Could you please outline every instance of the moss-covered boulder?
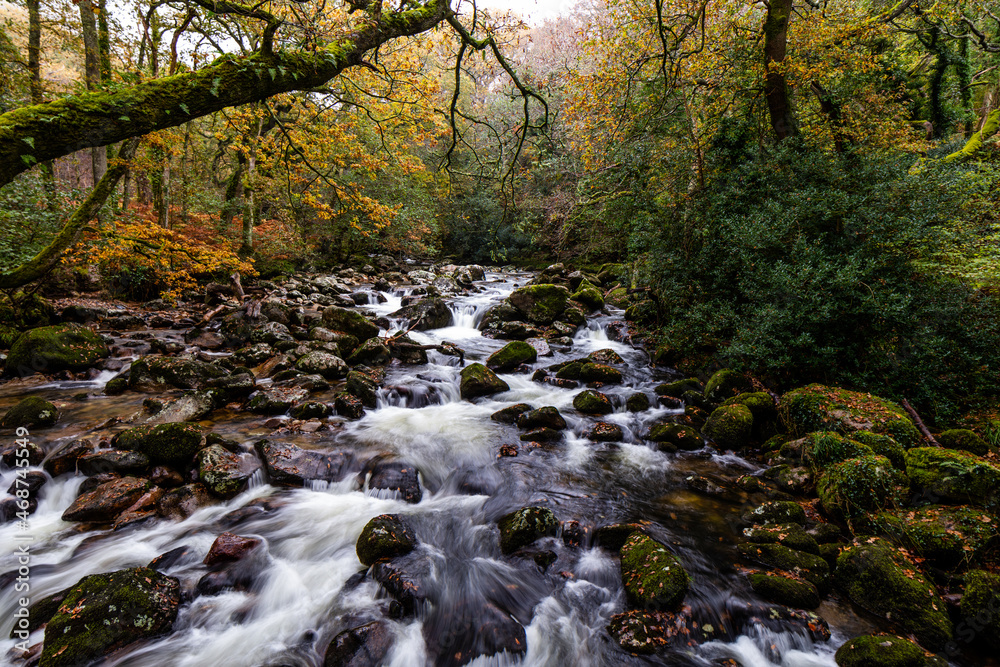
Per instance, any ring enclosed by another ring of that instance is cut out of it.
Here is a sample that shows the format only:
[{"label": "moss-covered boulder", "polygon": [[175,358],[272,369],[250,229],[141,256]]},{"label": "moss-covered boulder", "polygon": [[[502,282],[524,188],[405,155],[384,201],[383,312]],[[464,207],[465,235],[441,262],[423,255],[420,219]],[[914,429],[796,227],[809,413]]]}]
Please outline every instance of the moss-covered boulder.
[{"label": "moss-covered boulder", "polygon": [[677,449],[688,451],[694,451],[704,447],[704,440],[696,430],[688,426],[675,423],[659,423],[651,426],[646,439],[659,444],[667,444]]},{"label": "moss-covered boulder", "polygon": [[748,577],[751,587],[755,593],[768,601],[798,609],[816,609],[820,603],[820,597],[817,587],[806,580],[782,573],[772,572],[753,572]]},{"label": "moss-covered boulder", "polygon": [[604,394],[595,390],[585,390],[574,397],[573,404],[574,408],[582,413],[592,415],[604,415],[614,413],[614,407],[608,397]]},{"label": "moss-covered boulder", "polygon": [[553,323],[565,311],[570,294],[568,289],[560,285],[545,284],[531,285],[515,290],[507,300],[524,318],[533,323],[547,325]]},{"label": "moss-covered boulder", "polygon": [[53,404],[38,396],[29,396],[20,401],[6,413],[0,423],[0,427],[9,428],[27,427],[32,428],[47,428],[53,426],[58,418],[58,411]]},{"label": "moss-covered boulder", "polygon": [[584,305],[588,310],[593,311],[603,308],[604,304],[604,299],[601,291],[585,279],[580,284],[576,291],[569,297],[573,300]]},{"label": "moss-covered boulder", "polygon": [[928,663],[924,651],[908,639],[887,634],[857,636],[843,644],[837,651],[835,657],[838,667],[926,667]]},{"label": "moss-covered boulder", "polygon": [[873,512],[897,507],[903,499],[906,485],[906,477],[892,466],[891,462],[885,457],[869,455],[854,458],[828,466],[817,480],[817,489],[824,511],[833,518],[848,521],[864,517]]},{"label": "moss-covered boulder", "polygon": [[335,354],[318,350],[314,350],[302,355],[296,362],[296,369],[308,374],[317,374],[328,380],[337,380],[347,376],[349,368],[346,362]]},{"label": "moss-covered boulder", "polygon": [[515,424],[519,416],[534,409],[531,405],[524,403],[518,403],[499,410],[491,415],[491,420],[500,423]]},{"label": "moss-covered boulder", "polygon": [[129,429],[116,435],[112,441],[113,446],[121,449],[137,451],[144,454],[154,463],[181,465],[188,463],[198,451],[205,446],[205,437],[200,426],[188,423],[167,423],[163,424],[141,426]]},{"label": "moss-covered boulder", "polygon": [[179,581],[148,568],[132,568],[114,572],[87,576],[70,589],[56,613],[46,625],[43,651],[39,663],[40,667],[78,667],[100,662],[103,657],[135,642],[169,633],[176,619],[180,602]]},{"label": "moss-covered boulder", "polygon": [[378,338],[371,338],[363,342],[348,358],[349,365],[383,366],[389,363],[392,358],[392,354],[389,348]]},{"label": "moss-covered boulder", "polygon": [[704,392],[705,399],[718,403],[741,393],[754,391],[752,385],[744,374],[728,369],[722,369],[713,374],[705,385]]},{"label": "moss-covered boulder", "polygon": [[390,317],[406,319],[409,323],[408,327],[420,331],[424,331],[448,327],[452,322],[453,317],[451,310],[443,299],[435,297],[421,299],[390,314]]},{"label": "moss-covered boulder", "polygon": [[702,385],[695,377],[681,380],[659,384],[655,387],[654,392],[657,396],[664,396],[676,398],[682,398],[685,392],[692,391],[702,393],[703,389]]},{"label": "moss-covered boulder", "polygon": [[464,368],[460,374],[460,394],[463,399],[469,400],[479,397],[488,396],[510,390],[509,385],[498,377],[494,372],[481,363],[474,363]]},{"label": "moss-covered boulder", "polygon": [[846,460],[863,456],[874,456],[875,452],[868,446],[833,431],[820,431],[808,435],[800,441],[794,441],[783,446],[782,453],[789,451],[796,445],[799,447],[802,459],[806,463],[815,471],[823,471],[829,466]]},{"label": "moss-covered boulder", "polygon": [[543,537],[556,535],[559,528],[558,520],[550,509],[543,507],[525,507],[504,516],[498,521],[500,536],[500,549],[505,554],[509,554]]},{"label": "moss-covered boulder", "polygon": [[799,551],[819,555],[819,546],[815,538],[804,529],[799,523],[777,523],[773,524],[757,525],[744,529],[743,534],[749,542],[757,544],[778,544]]},{"label": "moss-covered boulder", "polygon": [[753,562],[791,573],[811,583],[821,591],[827,590],[829,586],[830,566],[821,556],[789,548],[776,543],[743,543],[738,546],[739,553],[746,559]]},{"label": "moss-covered boulder", "polygon": [[129,390],[138,391],[159,392],[175,388],[199,390],[207,387],[211,381],[224,377],[228,373],[218,366],[195,359],[150,355],[134,361],[129,370]]},{"label": "moss-covered boulder", "polygon": [[905,633],[915,635],[922,645],[931,650],[941,650],[952,638],[953,628],[944,602],[937,594],[934,586],[920,572],[918,566],[897,550],[880,540],[868,540],[852,545],[843,550],[838,558],[834,581],[854,603],[879,617],[892,621]]},{"label": "moss-covered boulder", "polygon": [[677,558],[663,545],[644,533],[636,532],[630,535],[621,549],[621,576],[629,603],[638,607],[663,611],[676,611],[680,606],[688,590],[691,578]]},{"label": "moss-covered boulder", "polygon": [[965,591],[960,604],[960,613],[968,628],[981,629],[980,635],[987,644],[995,649],[1000,647],[1000,579],[1000,575],[980,570],[975,570],[967,573],[965,577]]},{"label": "moss-covered boulder", "polygon": [[891,401],[869,394],[816,384],[787,392],[781,399],[779,413],[783,423],[790,433],[800,437],[815,431],[835,431],[847,435],[857,431],[870,431],[891,436],[905,448],[915,446],[920,440],[919,432],[903,408]]},{"label": "moss-covered boulder", "polygon": [[755,423],[764,423],[774,421],[777,417],[777,408],[774,400],[767,392],[745,392],[724,401],[722,405],[728,405],[739,404],[747,407],[753,415]]},{"label": "moss-covered boulder", "polygon": [[908,450],[906,457],[906,473],[909,478],[911,490],[936,498],[940,501],[989,506],[995,505],[1000,497],[1000,468],[979,457],[965,452],[932,447],[921,447]]},{"label": "moss-covered boulder", "polygon": [[530,429],[542,427],[557,430],[562,430],[568,427],[565,420],[556,408],[552,406],[545,406],[535,410],[531,410],[521,413],[516,420],[518,427],[526,429]]},{"label": "moss-covered boulder", "polygon": [[868,446],[872,450],[874,454],[888,458],[897,469],[905,471],[906,466],[905,461],[906,449],[893,438],[884,434],[878,434],[867,431],[859,431],[851,434],[851,439],[855,441]]},{"label": "moss-covered boulder", "polygon": [[367,374],[355,370],[349,372],[347,376],[345,388],[348,393],[360,399],[364,407],[373,408],[377,407],[377,399],[378,385],[374,378]]},{"label": "moss-covered boulder", "polygon": [[946,448],[956,450],[963,450],[979,456],[986,456],[990,451],[988,444],[974,432],[968,429],[952,429],[940,433],[936,438],[941,445]]},{"label": "moss-covered boulder", "polygon": [[74,371],[86,370],[110,355],[110,351],[102,339],[90,329],[68,324],[31,329],[19,336],[11,348],[6,361],[6,374],[24,376],[37,373],[50,374],[65,370]]},{"label": "moss-covered boulder", "polygon": [[196,456],[196,463],[199,479],[211,492],[220,497],[227,498],[233,497],[245,488],[248,480],[260,466],[256,463],[248,463],[219,444],[214,444],[199,451]]},{"label": "moss-covered boulder", "polygon": [[624,359],[616,352],[612,349],[607,348],[595,351],[587,355],[586,359],[594,363],[609,365],[619,365],[625,363]]},{"label": "moss-covered boulder", "polygon": [[388,560],[408,553],[416,547],[417,543],[416,537],[412,530],[400,515],[380,515],[370,520],[363,529],[356,544],[357,556],[362,564],[369,566],[381,560]]},{"label": "moss-covered boulder", "polygon": [[801,505],[792,501],[769,501],[757,506],[745,513],[742,518],[749,523],[761,525],[772,524],[795,523],[805,526],[806,520],[805,512]]},{"label": "moss-covered boulder", "polygon": [[947,569],[965,566],[976,562],[1000,537],[1000,523],[995,516],[978,508],[931,505],[915,509],[907,509],[881,513],[873,519],[877,529],[914,554],[936,566]]},{"label": "moss-covered boulder", "polygon": [[719,447],[727,449],[738,449],[747,445],[751,439],[754,419],[752,413],[749,408],[741,404],[717,407],[711,414],[702,429],[704,434],[715,442]]},{"label": "moss-covered boulder", "polygon": [[651,405],[649,398],[644,392],[636,392],[630,395],[629,395],[626,401],[626,409],[630,412],[634,413],[643,412],[649,409]]},{"label": "moss-covered boulder", "polygon": [[499,350],[495,352],[487,359],[486,366],[493,371],[500,373],[510,372],[522,364],[533,363],[537,360],[537,350],[531,345],[522,341],[512,341]]},{"label": "moss-covered boulder", "polygon": [[359,341],[365,341],[378,335],[379,327],[359,312],[355,310],[343,308],[336,306],[329,306],[323,310],[322,319],[324,327],[331,330],[343,332],[355,337]]},{"label": "moss-covered boulder", "polygon": [[604,384],[620,384],[623,380],[623,375],[621,371],[605,364],[593,363],[584,363],[579,370],[579,379],[585,382],[598,382]]}]

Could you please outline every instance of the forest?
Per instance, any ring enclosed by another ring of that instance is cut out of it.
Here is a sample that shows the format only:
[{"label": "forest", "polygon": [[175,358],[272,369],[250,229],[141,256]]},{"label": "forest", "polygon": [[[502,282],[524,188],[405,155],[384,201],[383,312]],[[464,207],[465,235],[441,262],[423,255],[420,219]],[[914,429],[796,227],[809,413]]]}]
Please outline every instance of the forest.
[{"label": "forest", "polygon": [[[1000,1],[984,0],[582,0],[544,21],[472,0],[0,0],[0,382],[2,481],[0,536],[40,524],[38,593],[23,605],[14,591],[17,547],[0,550],[1,665],[164,664],[341,665],[989,665],[1000,628]],[[87,622],[108,625],[121,605],[150,626],[127,632],[81,630]]]}]

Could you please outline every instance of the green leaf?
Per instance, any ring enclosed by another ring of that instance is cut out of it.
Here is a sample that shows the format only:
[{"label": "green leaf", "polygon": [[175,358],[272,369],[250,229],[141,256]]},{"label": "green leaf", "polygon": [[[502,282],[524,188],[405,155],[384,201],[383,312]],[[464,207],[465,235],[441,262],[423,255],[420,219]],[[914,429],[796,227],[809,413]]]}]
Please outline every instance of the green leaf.
[{"label": "green leaf", "polygon": [[35,144],[34,139],[33,137],[23,137],[22,140],[26,143],[33,149],[35,148]]},{"label": "green leaf", "polygon": [[190,114],[190,112],[188,107],[185,103],[181,103],[177,106],[186,114]]}]

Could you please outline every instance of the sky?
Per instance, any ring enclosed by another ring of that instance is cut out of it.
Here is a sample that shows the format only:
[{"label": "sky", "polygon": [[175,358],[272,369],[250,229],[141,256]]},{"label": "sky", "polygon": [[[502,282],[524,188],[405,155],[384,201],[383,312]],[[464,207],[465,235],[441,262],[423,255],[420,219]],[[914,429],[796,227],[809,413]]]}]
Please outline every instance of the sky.
[{"label": "sky", "polygon": [[540,23],[546,19],[553,18],[566,11],[575,4],[577,0],[478,0],[478,5],[484,7],[513,10],[519,13],[532,23]]}]

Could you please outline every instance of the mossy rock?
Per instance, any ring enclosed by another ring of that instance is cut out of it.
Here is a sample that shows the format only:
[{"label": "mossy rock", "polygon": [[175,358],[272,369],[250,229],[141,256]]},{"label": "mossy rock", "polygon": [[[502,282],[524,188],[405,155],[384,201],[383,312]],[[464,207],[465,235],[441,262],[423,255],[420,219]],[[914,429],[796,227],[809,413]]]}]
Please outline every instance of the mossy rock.
[{"label": "mossy rock", "polygon": [[510,554],[530,544],[543,537],[556,535],[559,528],[559,521],[550,509],[543,507],[525,507],[499,518],[498,525],[500,533],[500,547],[503,554]]},{"label": "mossy rock", "polygon": [[815,538],[807,532],[799,523],[778,523],[776,524],[756,525],[743,530],[743,534],[749,542],[756,544],[779,544],[786,547],[819,556],[819,546]]},{"label": "mossy rock", "polygon": [[654,392],[657,396],[666,396],[676,398],[682,398],[685,392],[694,391],[700,393],[704,392],[702,385],[697,379],[691,378],[660,384],[655,387]]},{"label": "mossy rock", "polygon": [[605,297],[605,303],[615,308],[626,309],[631,305],[632,301],[627,292],[627,289],[623,287],[619,287],[611,290]]},{"label": "mossy rock", "polygon": [[108,573],[87,576],[70,589],[54,616],[47,622],[40,667],[76,667],[98,663],[104,657],[137,641],[164,635],[171,630],[176,619],[181,599],[179,581],[148,568],[134,568]]},{"label": "mossy rock", "polygon": [[779,573],[771,572],[754,572],[749,575],[748,579],[753,591],[767,601],[799,609],[816,609],[820,603],[820,598],[818,590],[815,585],[802,579]]},{"label": "mossy rock", "polygon": [[53,426],[58,421],[58,411],[53,404],[38,396],[29,396],[20,401],[6,413],[0,423],[0,427],[9,428],[27,427],[32,428],[47,428]]},{"label": "mossy rock", "polygon": [[704,397],[710,401],[718,403],[742,393],[754,391],[752,385],[744,374],[728,369],[722,369],[713,374],[706,384],[704,390]]},{"label": "mossy rock", "polygon": [[676,611],[681,605],[690,585],[691,578],[678,559],[663,545],[644,533],[636,532],[630,535],[621,549],[621,576],[629,603],[638,607],[663,611]]},{"label": "mossy rock", "polygon": [[546,284],[537,285],[530,285],[516,290],[508,297],[508,302],[515,308],[529,321],[536,324],[550,325],[565,311],[570,294],[568,289],[560,285]]},{"label": "mossy rock", "polygon": [[947,449],[962,450],[980,456],[984,456],[990,453],[989,445],[973,431],[966,429],[952,429],[940,433],[936,438],[941,445]]},{"label": "mossy rock", "polygon": [[891,462],[885,457],[869,455],[854,458],[828,466],[817,480],[817,491],[824,510],[833,518],[850,522],[855,519],[866,517],[869,513],[897,507],[903,499],[907,478],[892,466]]},{"label": "mossy rock", "polygon": [[607,627],[608,632],[621,648],[632,654],[641,655],[651,655],[667,645],[666,637],[674,630],[671,623],[674,619],[672,614],[645,610],[630,610],[625,612],[612,616]]},{"label": "mossy rock", "polygon": [[183,465],[191,461],[195,454],[204,447],[205,437],[201,428],[194,424],[178,422],[154,425],[148,425],[131,428],[116,435],[111,442],[114,446],[121,449],[138,451],[144,454],[154,463]]},{"label": "mossy rock", "polygon": [[370,338],[360,345],[350,356],[347,361],[350,365],[383,366],[389,363],[392,358],[392,354],[389,348],[378,338]]},{"label": "mossy rock", "polygon": [[470,400],[477,397],[488,396],[510,390],[509,385],[498,377],[494,372],[481,363],[473,363],[461,370],[460,377],[460,394],[463,399]]},{"label": "mossy rock", "polygon": [[5,298],[0,298],[0,324],[18,330],[22,330],[52,325],[57,321],[56,312],[51,303],[36,293],[27,295],[23,292],[19,292],[14,295],[14,303]]},{"label": "mossy rock", "polygon": [[227,375],[226,371],[215,365],[194,359],[150,355],[134,361],[129,370],[129,388],[136,391],[161,391],[173,388],[197,390],[205,388],[211,382]]},{"label": "mossy rock", "polygon": [[317,401],[306,401],[296,404],[291,408],[289,413],[292,418],[302,420],[320,419],[329,416],[333,412],[332,408],[329,404]]},{"label": "mossy rock", "polygon": [[762,423],[770,421],[774,421],[777,417],[777,408],[773,399],[767,392],[745,392],[724,401],[723,405],[732,405],[737,404],[744,405],[750,410],[753,415],[755,423]]},{"label": "mossy rock", "polygon": [[22,334],[11,348],[6,361],[6,374],[25,376],[37,373],[50,374],[65,370],[74,371],[86,370],[110,355],[110,351],[102,339],[91,330],[74,325],[67,324],[32,329]]},{"label": "mossy rock", "polygon": [[592,415],[604,415],[614,413],[614,408],[610,400],[606,395],[595,390],[586,390],[574,396],[573,407],[581,413]]},{"label": "mossy rock", "polygon": [[753,562],[788,572],[800,577],[811,583],[821,591],[827,590],[829,586],[830,567],[826,561],[818,555],[796,550],[774,543],[743,543],[737,546],[739,553],[745,558]]},{"label": "mossy rock", "polygon": [[969,565],[976,562],[990,547],[997,543],[1000,536],[1000,523],[995,516],[978,508],[942,506],[936,505],[881,513],[874,518],[873,522],[877,529],[914,554],[940,568],[951,569]]},{"label": "mossy rock", "polygon": [[588,281],[584,280],[577,289],[569,298],[586,306],[588,310],[593,311],[599,310],[604,307],[605,302],[601,291]]},{"label": "mossy rock", "polygon": [[608,365],[620,365],[625,363],[624,359],[616,352],[612,349],[606,348],[589,353],[586,359],[594,363]]},{"label": "mossy rock", "polygon": [[584,366],[584,362],[578,361],[572,361],[567,363],[559,365],[551,369],[556,371],[556,376],[559,379],[574,380],[581,380],[581,373]]},{"label": "mossy rock", "polygon": [[702,430],[704,434],[715,442],[718,446],[728,449],[738,449],[746,446],[751,439],[754,420],[753,415],[749,408],[740,404],[735,404],[720,407],[714,410],[709,417]]},{"label": "mossy rock", "polygon": [[677,449],[688,451],[695,451],[704,448],[704,440],[696,430],[688,426],[674,423],[652,424],[646,439],[659,444],[668,444]]},{"label": "mossy rock", "polygon": [[544,406],[535,410],[530,410],[522,413],[517,417],[516,422],[519,428],[529,429],[541,427],[557,430],[562,430],[568,427],[565,420],[556,408],[552,406]]},{"label": "mossy rock", "polygon": [[861,443],[870,447],[874,454],[888,458],[897,469],[905,471],[906,463],[905,464],[906,449],[890,436],[883,434],[878,434],[868,431],[859,431],[851,434],[851,439]]},{"label": "mossy rock", "polygon": [[655,325],[658,319],[658,309],[656,303],[650,299],[644,299],[628,307],[624,314],[626,321],[648,326]]},{"label": "mossy rock", "polygon": [[322,320],[325,327],[331,330],[347,333],[361,341],[365,341],[378,335],[379,327],[359,312],[355,310],[332,306],[323,309]]},{"label": "mossy rock", "polygon": [[352,369],[347,375],[345,390],[350,394],[360,399],[364,406],[370,408],[375,408],[377,404],[378,383],[369,375]]},{"label": "mossy rock", "polygon": [[[874,456],[875,452],[868,446],[833,431],[820,431],[808,435],[799,442],[801,457],[814,471],[821,472],[831,465],[862,456]],[[783,454],[791,449],[792,443],[787,443],[782,449]]]},{"label": "mossy rock", "polygon": [[518,403],[499,410],[491,415],[491,420],[500,423],[515,424],[519,416],[534,409],[531,405],[524,403]]},{"label": "mossy rock", "polygon": [[922,645],[933,651],[942,649],[952,638],[953,630],[944,601],[937,595],[933,584],[922,575],[917,565],[882,540],[873,539],[849,546],[838,557],[835,578],[836,583],[854,603],[879,617],[891,620],[905,633],[915,635]]},{"label": "mossy rock", "polygon": [[513,341],[491,354],[486,363],[487,368],[499,373],[505,373],[513,370],[522,364],[533,363],[537,360],[537,351],[532,345],[522,341]]},{"label": "mossy rock", "polygon": [[906,457],[906,473],[909,478],[912,491],[925,494],[945,502],[965,503],[992,507],[996,505],[1000,492],[1000,468],[979,457],[965,452],[931,447],[921,447],[908,450]]},{"label": "mossy rock", "polygon": [[835,657],[838,667],[926,667],[928,663],[923,649],[907,639],[889,634],[857,636],[844,644],[837,650]]},{"label": "mossy rock", "polygon": [[891,436],[905,448],[913,447],[921,441],[919,432],[902,407],[891,401],[869,394],[815,384],[788,392],[782,397],[779,408],[779,414],[787,430],[792,434],[800,437],[814,431],[835,431],[849,436],[855,431],[869,431]]},{"label": "mossy rock", "polygon": [[196,465],[198,469],[199,480],[214,494],[224,498],[231,498],[243,490],[252,474],[259,466],[244,466],[240,458],[219,444],[213,444],[199,451],[196,456]]},{"label": "mossy rock", "polygon": [[767,501],[745,513],[742,518],[749,523],[762,525],[771,524],[796,523],[804,526],[806,522],[805,510],[795,501]]},{"label": "mossy rock", "polygon": [[579,379],[585,382],[599,382],[605,384],[620,384],[623,380],[623,376],[622,372],[608,365],[595,363],[586,363],[580,368]]},{"label": "mossy rock", "polygon": [[400,515],[380,515],[370,520],[363,529],[356,544],[356,552],[359,559],[362,564],[369,566],[381,560],[387,560],[410,553],[417,546],[417,539],[412,530]]},{"label": "mossy rock", "polygon": [[626,403],[626,408],[629,412],[636,413],[643,412],[649,409],[651,405],[649,398],[645,393],[637,392],[628,396]]},{"label": "mossy rock", "polygon": [[296,362],[296,369],[307,374],[317,374],[328,380],[337,380],[346,377],[349,371],[347,363],[337,355],[319,350],[313,350],[301,356]]},{"label": "mossy rock", "polygon": [[762,473],[762,477],[773,482],[776,488],[788,493],[804,494],[813,488],[814,474],[806,467],[794,467],[787,464],[773,466]]},{"label": "mossy rock", "polygon": [[1000,579],[1000,575],[980,570],[975,570],[967,573],[965,577],[965,591],[960,604],[960,613],[967,627],[974,628],[981,628],[980,636],[984,639],[986,643],[995,649],[1000,647]]}]

